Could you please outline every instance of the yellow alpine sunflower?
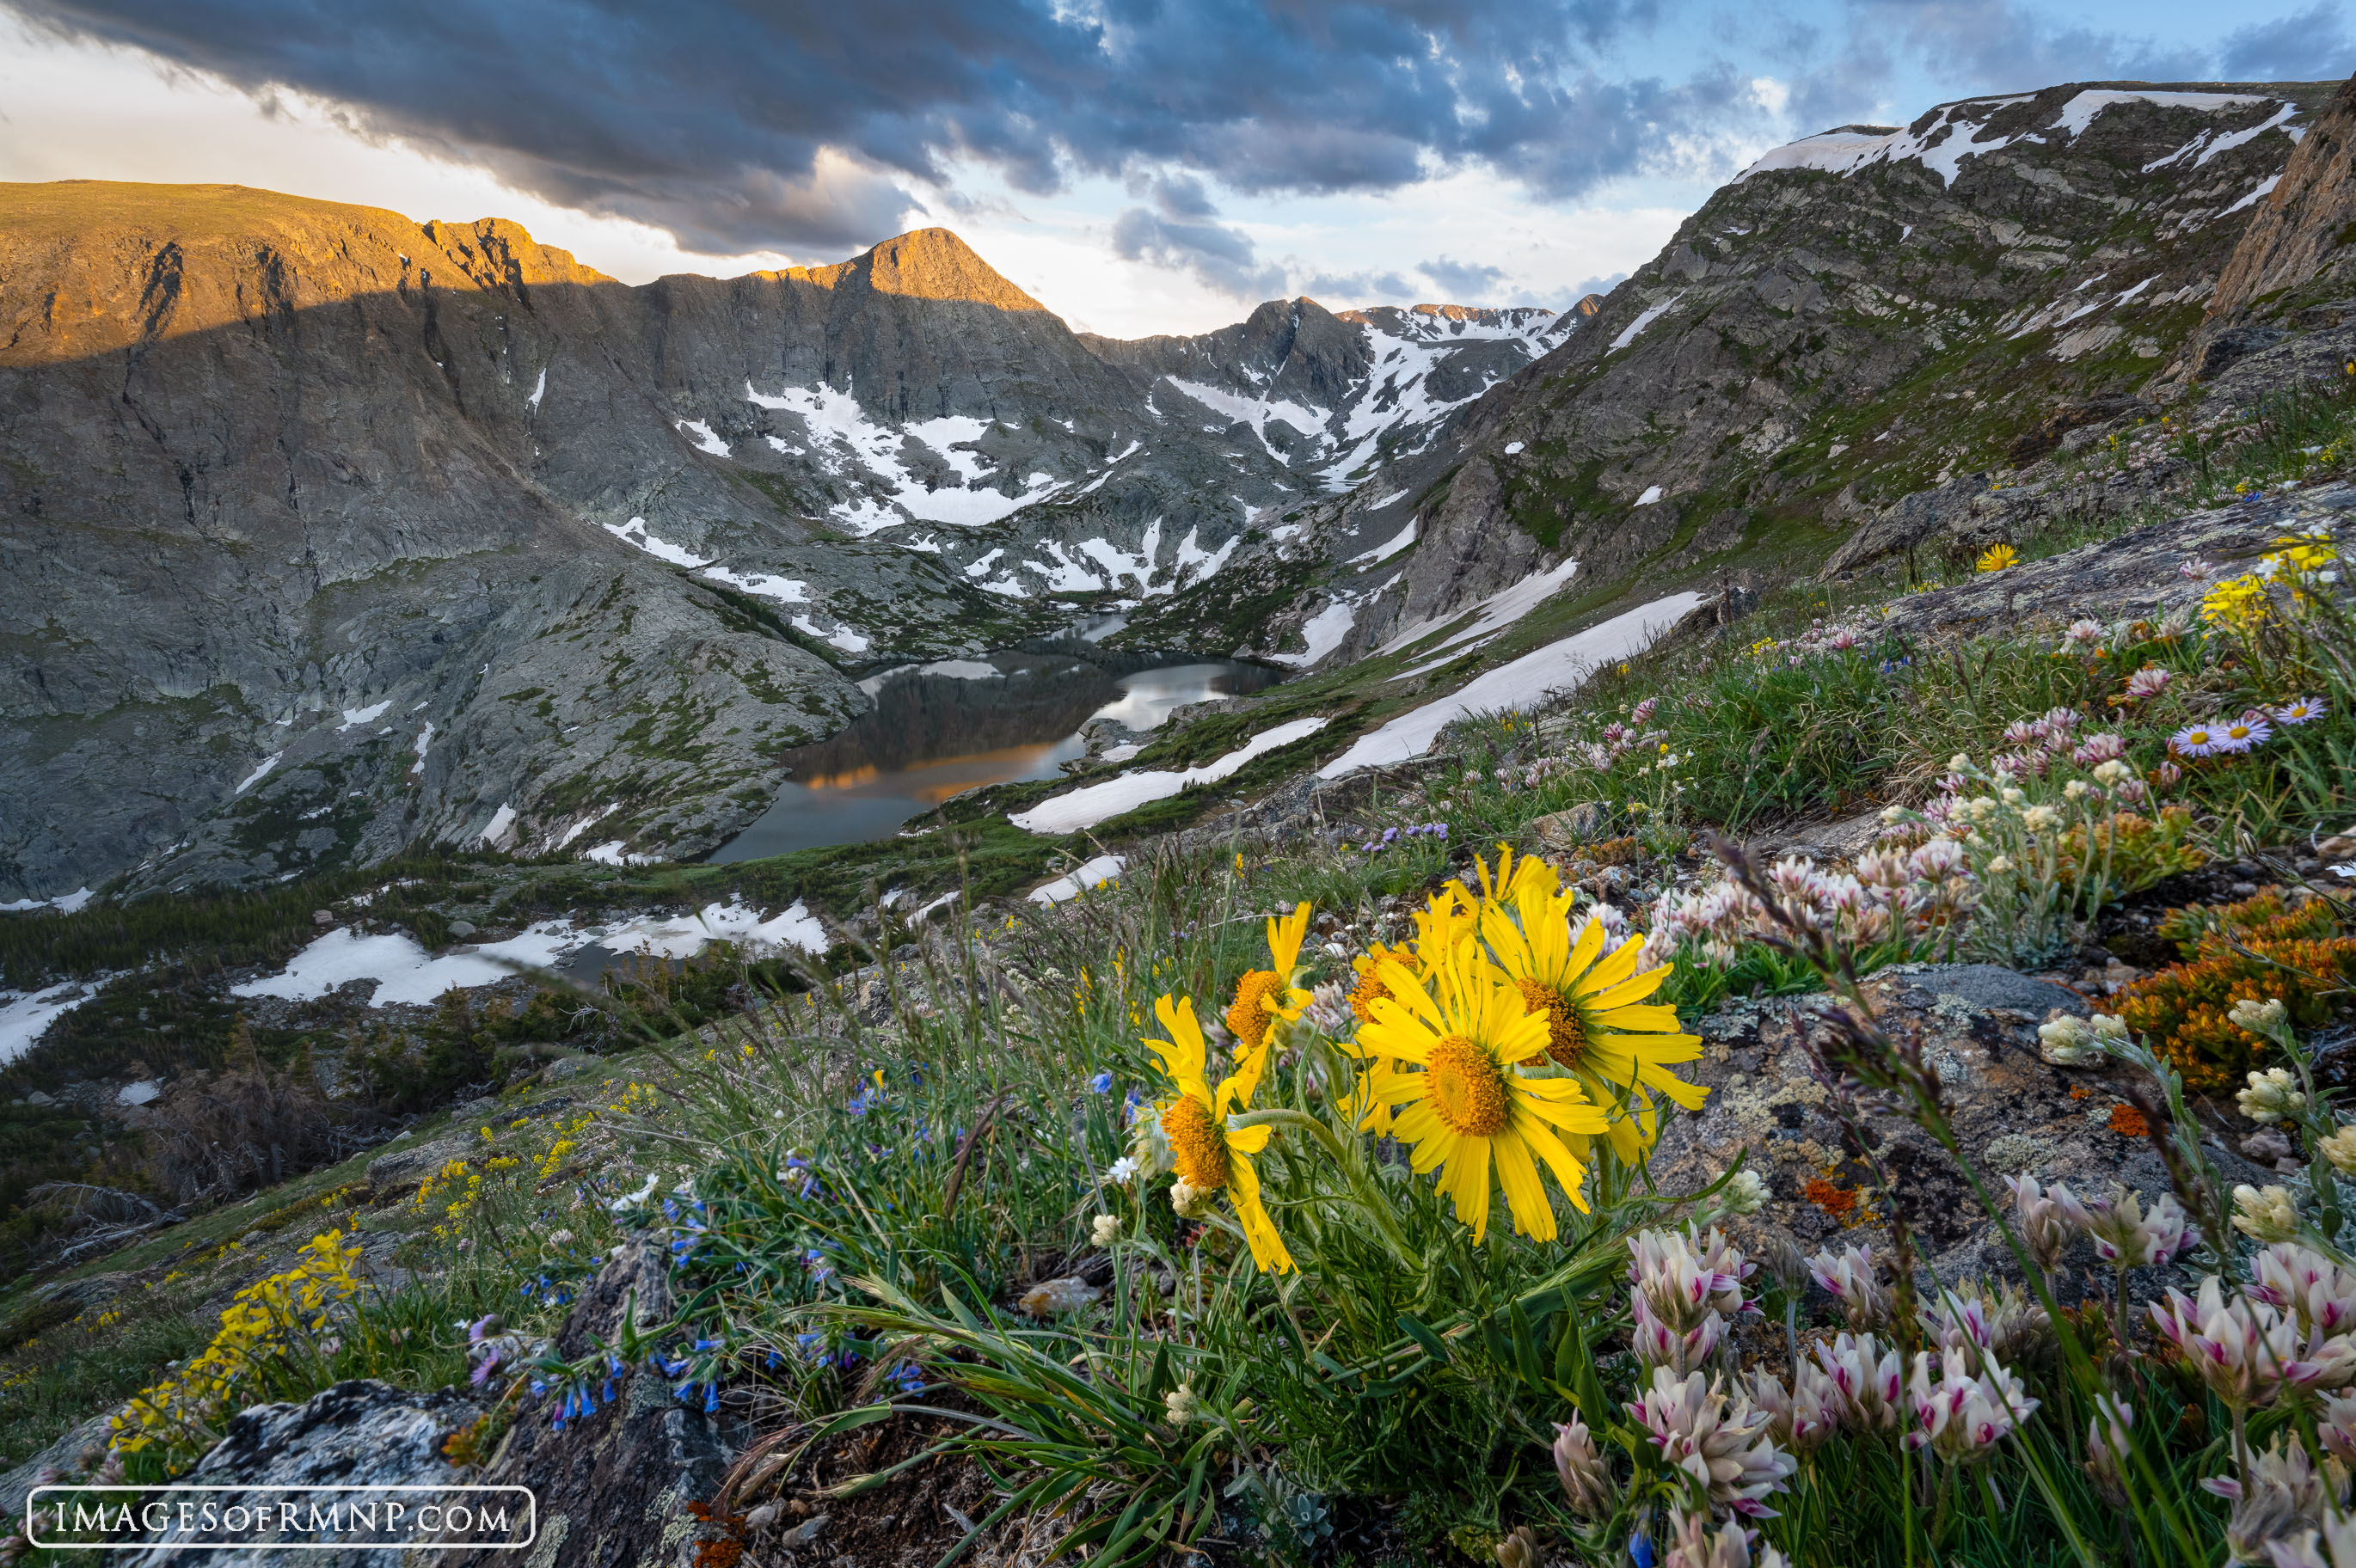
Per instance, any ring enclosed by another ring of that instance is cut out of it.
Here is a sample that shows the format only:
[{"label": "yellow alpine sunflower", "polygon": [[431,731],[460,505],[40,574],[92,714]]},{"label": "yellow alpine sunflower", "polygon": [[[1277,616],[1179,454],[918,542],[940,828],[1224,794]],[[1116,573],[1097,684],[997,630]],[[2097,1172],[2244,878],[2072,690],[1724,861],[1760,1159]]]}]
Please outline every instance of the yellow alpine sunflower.
[{"label": "yellow alpine sunflower", "polygon": [[1223,1018],[1228,1029],[1237,1039],[1239,1053],[1258,1050],[1269,1042],[1278,1020],[1295,1021],[1314,997],[1298,987],[1299,955],[1312,907],[1303,901],[1289,917],[1267,919],[1267,938],[1273,965],[1271,969],[1248,971],[1238,979],[1235,995]]},{"label": "yellow alpine sunflower", "polygon": [[[1502,846],[1495,877],[1476,859],[1484,891],[1478,918],[1481,936],[1532,1018],[1544,1021],[1546,1058],[1581,1082],[1595,1103],[1615,1108],[1606,1137],[1614,1155],[1630,1166],[1641,1159],[1659,1132],[1655,1091],[1689,1110],[1700,1107],[1708,1091],[1677,1077],[1669,1068],[1699,1058],[1701,1040],[1679,1030],[1675,1008],[1644,1003],[1667,979],[1670,965],[1637,972],[1645,938],[1634,934],[1606,955],[1607,933],[1601,921],[1590,920],[1575,943],[1569,934],[1575,898],[1547,862],[1528,857],[1516,863]],[[1584,1157],[1589,1147],[1582,1138],[1573,1147]]]},{"label": "yellow alpine sunflower", "polygon": [[1430,991],[1393,958],[1378,959],[1376,971],[1389,994],[1374,1001],[1357,1040],[1364,1054],[1387,1060],[1369,1064],[1362,1080],[1370,1096],[1397,1110],[1391,1135],[1412,1145],[1411,1167],[1419,1175],[1438,1168],[1459,1220],[1472,1228],[1477,1244],[1485,1235],[1493,1161],[1516,1230],[1542,1242],[1556,1239],[1558,1227],[1537,1163],[1543,1159],[1574,1205],[1585,1211],[1583,1165],[1566,1142],[1566,1135],[1582,1142],[1605,1129],[1607,1116],[1571,1077],[1526,1078],[1515,1070],[1517,1063],[1543,1059],[1547,1039],[1544,1017],[1528,1013],[1474,944],[1463,943],[1423,958]]},{"label": "yellow alpine sunflower", "polygon": [[1164,995],[1155,1002],[1155,1014],[1170,1038],[1167,1041],[1148,1037],[1143,1041],[1158,1055],[1176,1093],[1160,1105],[1160,1121],[1179,1181],[1198,1192],[1226,1191],[1257,1264],[1264,1272],[1289,1273],[1295,1267],[1262,1201],[1258,1176],[1248,1157],[1266,1150],[1274,1130],[1267,1125],[1238,1130],[1227,1127],[1229,1115],[1248,1109],[1269,1051],[1266,1045],[1240,1055],[1235,1070],[1213,1090],[1206,1078],[1207,1049],[1191,998]]}]

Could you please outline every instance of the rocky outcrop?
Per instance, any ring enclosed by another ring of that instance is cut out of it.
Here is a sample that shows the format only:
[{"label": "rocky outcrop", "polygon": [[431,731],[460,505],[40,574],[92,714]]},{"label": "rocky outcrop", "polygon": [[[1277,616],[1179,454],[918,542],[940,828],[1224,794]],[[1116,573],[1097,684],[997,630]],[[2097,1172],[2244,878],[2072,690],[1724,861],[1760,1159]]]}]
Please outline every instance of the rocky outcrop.
[{"label": "rocky outcrop", "polygon": [[[1861,525],[1883,541],[1923,521],[1890,509],[1968,475],[2029,463],[2123,417],[2196,325],[2254,207],[2339,84],[2168,84],[2092,82],[1935,107],[1901,129],[1830,133],[1776,150],[1710,197],[1665,246],[1534,366],[1492,389],[1425,452],[1402,453],[1371,490],[1404,494],[1407,511],[1335,531],[1334,572],[1294,583],[1294,615],[1257,613],[1267,633],[1280,633],[1322,604],[1358,596],[1346,658],[1400,626],[1437,621],[1566,556],[1578,560],[1581,592],[1700,566],[1740,549],[1821,559]],[[1377,563],[1352,561],[1411,517],[1419,528],[1413,551]]]},{"label": "rocky outcrop", "polygon": [[1957,585],[1898,598],[1876,624],[1877,632],[1906,636],[1969,635],[1997,629],[2056,631],[2083,617],[2104,623],[2132,617],[2190,616],[2214,580],[2250,571],[2286,533],[2320,527],[2344,528],[2356,512],[2356,485],[2334,483],[2301,491],[2262,494],[2223,507],[2183,515],[2048,558],[1973,576]]},{"label": "rocky outcrop", "polygon": [[[2004,1177],[2028,1174],[2099,1199],[2118,1180],[2150,1200],[2169,1189],[2168,1173],[2123,1091],[2134,1073],[2121,1065],[2063,1069],[2042,1061],[2036,1026],[2056,1016],[2085,1017],[2090,1006],[2073,990],[1990,965],[1904,965],[1869,978],[1866,990],[1884,1030],[1914,1038],[1946,1093],[1958,1142],[1995,1199],[2005,1201]],[[1700,1026],[1706,1051],[1693,1075],[1713,1090],[1703,1111],[1670,1122],[1649,1168],[1663,1191],[1697,1191],[1740,1159],[1768,1182],[1769,1206],[1752,1226],[1783,1232],[1806,1253],[1863,1243],[1889,1258],[1888,1204],[1858,1151],[1847,1141],[1804,1040],[1817,998],[1731,1003]],[[1869,1114],[1864,1118],[1874,1157],[1897,1183],[1922,1265],[1946,1284],[2020,1276],[2008,1248],[1953,1158],[1921,1127],[1892,1115]],[[2208,1150],[2232,1182],[2271,1179],[2219,1142]]]},{"label": "rocky outcrop", "polygon": [[[251,1407],[232,1419],[221,1442],[179,1481],[186,1486],[227,1488],[211,1495],[224,1511],[233,1507],[253,1509],[266,1519],[287,1497],[277,1488],[298,1487],[430,1487],[467,1481],[443,1453],[448,1436],[480,1417],[482,1409],[449,1389],[421,1394],[369,1380],[341,1382],[299,1404],[277,1403]],[[397,1546],[317,1547],[316,1534],[274,1529],[254,1531],[249,1546],[204,1552],[204,1560],[231,1568],[256,1568],[285,1561],[290,1552],[281,1541],[304,1541],[301,1559],[332,1568],[398,1568],[406,1554]],[[188,1560],[181,1528],[175,1523],[122,1559],[133,1568],[166,1568]],[[434,1499],[423,1492],[410,1499],[419,1507]]]},{"label": "rocky outcrop", "polygon": [[[600,1411],[553,1429],[549,1400],[528,1403],[504,1448],[478,1477],[484,1484],[528,1486],[539,1502],[539,1538],[529,1568],[690,1568],[702,1560],[696,1548],[707,1529],[689,1509],[715,1498],[731,1457],[714,1421],[701,1407],[679,1401],[663,1378],[642,1365],[623,1370]],[[619,1339],[626,1316],[644,1330],[666,1322],[672,1310],[666,1256],[660,1248],[634,1242],[605,1267],[584,1293],[556,1339],[558,1353],[571,1360]],[[515,1555],[488,1551],[444,1554],[445,1568],[499,1568]]]},{"label": "rocky outcrop", "polygon": [[2267,325],[2292,320],[2302,308],[2319,308],[2319,319],[2297,325],[2331,326],[2356,311],[2342,297],[2356,291],[2356,80],[2351,80],[2309,123],[2306,133],[2255,209],[2220,278],[2202,321],[2188,343],[2181,368],[2195,379],[2211,380],[2238,359],[2280,336]]}]

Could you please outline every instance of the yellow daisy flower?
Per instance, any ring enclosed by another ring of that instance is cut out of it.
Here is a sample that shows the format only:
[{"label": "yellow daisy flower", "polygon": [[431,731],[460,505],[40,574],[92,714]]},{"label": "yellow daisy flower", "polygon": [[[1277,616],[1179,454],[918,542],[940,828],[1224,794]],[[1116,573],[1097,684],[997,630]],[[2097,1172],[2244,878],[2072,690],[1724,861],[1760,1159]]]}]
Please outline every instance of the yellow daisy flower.
[{"label": "yellow daisy flower", "polygon": [[1485,891],[1479,917],[1480,933],[1530,1014],[1547,1024],[1546,1056],[1585,1085],[1589,1099],[1617,1109],[1607,1136],[1613,1154],[1628,1165],[1639,1162],[1658,1134],[1658,1114],[1651,1096],[1655,1092],[1688,1109],[1699,1109],[1708,1091],[1677,1077],[1669,1068],[1699,1058],[1701,1040],[1680,1031],[1674,1007],[1644,1004],[1672,973],[1668,965],[1637,973],[1645,937],[1633,934],[1607,955],[1603,923],[1591,919],[1575,944],[1569,934],[1576,897],[1543,860],[1526,858],[1515,866],[1505,849],[1494,880],[1476,859]]},{"label": "yellow daisy flower", "polygon": [[1206,1078],[1207,1049],[1191,998],[1163,996],[1155,1002],[1155,1013],[1170,1040],[1146,1038],[1143,1042],[1157,1053],[1177,1094],[1160,1106],[1160,1123],[1179,1181],[1198,1193],[1226,1190],[1257,1264],[1264,1272],[1290,1273],[1295,1267],[1262,1201],[1258,1180],[1249,1157],[1265,1150],[1274,1132],[1269,1125],[1236,1130],[1227,1126],[1227,1116],[1248,1106],[1269,1050],[1265,1045],[1240,1057],[1236,1069],[1214,1089]]},{"label": "yellow daisy flower", "polygon": [[1241,977],[1223,1019],[1238,1042],[1238,1051],[1255,1051],[1269,1042],[1278,1020],[1295,1021],[1314,997],[1296,985],[1300,970],[1299,955],[1312,906],[1302,901],[1289,917],[1267,919],[1267,938],[1273,964],[1272,969],[1248,971]]},{"label": "yellow daisy flower", "polygon": [[1440,1187],[1453,1198],[1455,1213],[1479,1242],[1485,1236],[1493,1162],[1516,1231],[1543,1242],[1558,1237],[1558,1223],[1537,1164],[1543,1159],[1574,1205],[1584,1211],[1584,1167],[1565,1141],[1566,1135],[1582,1140],[1605,1130],[1606,1115],[1569,1076],[1531,1080],[1514,1070],[1517,1063],[1543,1059],[1547,1040],[1545,1019],[1523,1010],[1518,994],[1503,981],[1474,945],[1462,943],[1438,957],[1424,955],[1430,992],[1392,958],[1378,961],[1376,973],[1390,994],[1372,1003],[1373,1019],[1357,1034],[1362,1051],[1418,1071],[1376,1063],[1365,1073],[1370,1094],[1396,1109],[1392,1135],[1412,1146],[1411,1167],[1419,1174],[1440,1169]]}]

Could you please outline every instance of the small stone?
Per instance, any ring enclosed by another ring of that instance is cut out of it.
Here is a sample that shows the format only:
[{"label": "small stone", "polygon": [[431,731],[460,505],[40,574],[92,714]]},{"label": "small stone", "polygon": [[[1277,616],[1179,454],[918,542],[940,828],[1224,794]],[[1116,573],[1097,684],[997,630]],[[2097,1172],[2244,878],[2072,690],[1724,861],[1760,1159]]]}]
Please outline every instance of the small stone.
[{"label": "small stone", "polygon": [[452,937],[463,939],[474,935],[478,929],[473,923],[462,919],[451,922],[446,929]]},{"label": "small stone", "polygon": [[336,917],[330,910],[319,909],[313,912],[312,918],[316,926],[322,928],[332,927],[336,923]]},{"label": "small stone", "polygon": [[2242,1139],[2239,1147],[2240,1152],[2254,1162],[2271,1167],[2292,1158],[2294,1152],[2288,1138],[2278,1129],[2265,1126]]}]

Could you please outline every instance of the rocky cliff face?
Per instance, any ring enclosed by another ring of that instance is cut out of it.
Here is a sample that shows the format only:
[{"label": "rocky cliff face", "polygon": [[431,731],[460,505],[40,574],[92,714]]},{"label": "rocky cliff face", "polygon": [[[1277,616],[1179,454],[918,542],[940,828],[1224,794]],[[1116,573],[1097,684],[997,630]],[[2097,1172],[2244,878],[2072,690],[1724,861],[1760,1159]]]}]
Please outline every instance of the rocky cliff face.
[{"label": "rocky cliff face", "polygon": [[2187,375],[2211,379],[2233,361],[2277,338],[2284,324],[2330,326],[2356,317],[2356,305],[2343,297],[2356,287],[2356,81],[2350,82],[2319,112],[2277,180],[2269,182],[2179,368]]},{"label": "rocky cliff face", "polygon": [[0,536],[0,903],[53,898],[127,872],[134,889],[288,876],[423,839],[573,853],[695,853],[757,814],[782,775],[781,752],[835,730],[865,705],[852,677],[883,660],[972,652],[1205,580],[1287,511],[1430,438],[1480,391],[1537,354],[1546,312],[1335,317],[1310,301],[1276,302],[1222,335],[1130,345],[1080,338],[944,229],[910,233],[834,267],[624,287],[497,219],[459,226],[244,189],[70,183],[0,188],[0,503],[11,523]]},{"label": "rocky cliff face", "polygon": [[1592,589],[1712,563],[1820,559],[1887,506],[1974,470],[1999,470],[2042,456],[2076,425],[2157,413],[2164,368],[2198,324],[2238,239],[2337,85],[2089,83],[1935,107],[1904,128],[1847,126],[1775,150],[1711,197],[1665,247],[1534,366],[1487,392],[1458,423],[1354,496],[1307,519],[1333,567],[1304,592],[1302,563],[1246,559],[1208,596],[1257,579],[1280,601],[1252,606],[1266,647],[1343,660],[1570,558]]}]

